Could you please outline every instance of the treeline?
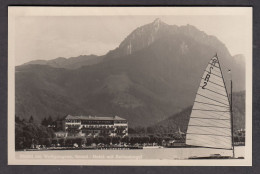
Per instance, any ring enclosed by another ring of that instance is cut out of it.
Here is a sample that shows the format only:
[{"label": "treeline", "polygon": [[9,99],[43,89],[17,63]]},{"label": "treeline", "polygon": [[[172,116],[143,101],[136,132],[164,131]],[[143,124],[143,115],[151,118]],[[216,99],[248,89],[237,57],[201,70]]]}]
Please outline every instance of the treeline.
[{"label": "treeline", "polygon": [[[51,115],[47,116],[49,117],[44,117],[40,123],[42,125],[47,127],[49,125],[54,125],[56,121],[62,120],[61,119],[59,116],[57,119],[53,119]],[[15,115],[15,121],[18,122],[25,122],[34,123],[38,123],[34,121],[34,117],[31,115],[28,120],[24,119],[21,119],[19,116]]]},{"label": "treeline", "polygon": [[135,128],[129,128],[130,132],[131,132],[129,136],[123,137],[105,137],[101,136],[97,137],[75,137],[57,138],[55,137],[53,128],[49,128],[48,125],[52,125],[53,121],[50,117],[48,119],[44,119],[41,124],[34,123],[32,115],[28,120],[21,119],[15,115],[15,149],[18,150],[24,149],[35,148],[36,146],[41,147],[71,147],[76,146],[80,147],[85,146],[89,146],[101,144],[106,145],[112,145],[121,144],[134,145],[138,144],[140,145],[152,143],[155,143],[161,146],[163,142],[172,139],[172,137],[165,135],[147,134],[147,129],[139,127]]},{"label": "treeline", "polygon": [[[170,133],[174,133],[174,131],[168,131],[170,130],[165,127],[159,126],[159,128],[155,126],[148,127],[144,127],[138,126],[136,127],[129,127],[128,130],[129,134],[158,134],[158,135]],[[158,130],[160,129],[161,127],[161,130]]]},{"label": "treeline", "polygon": [[47,119],[46,117],[41,121],[41,125],[46,126],[54,124],[54,122],[51,116],[50,115]]},{"label": "treeline", "polygon": [[[72,147],[76,145],[77,147],[97,145],[99,144],[108,145],[122,144],[133,145],[139,144],[140,145],[147,144],[151,144],[164,145],[168,142],[174,140],[174,142],[185,143],[186,138],[184,133],[179,130],[175,131],[177,129],[171,129],[164,126],[158,125],[160,126],[142,127],[140,126],[128,129],[128,136],[124,137],[105,137],[101,136],[97,137],[76,137],[56,138],[53,131],[57,131],[55,127],[51,127],[48,125],[52,125],[56,122],[50,116],[42,120],[41,124],[34,123],[33,115],[27,120],[15,116],[15,150],[33,148],[37,146],[46,147]],[[234,131],[234,142],[245,142],[245,131]]]},{"label": "treeline", "polygon": [[128,132],[130,136],[133,135],[139,136],[138,135],[144,136],[148,136],[161,137],[165,139],[183,140],[185,139],[185,137],[184,133],[177,131],[176,131],[172,129],[168,129],[164,127],[160,126],[157,126],[145,127],[138,126],[133,128],[129,127],[128,130]]},{"label": "treeline", "polygon": [[50,115],[48,118],[46,117],[45,116],[41,122],[41,125],[51,128],[56,132],[59,131],[63,131],[64,129],[64,124],[63,126],[64,120],[64,118],[60,117],[55,118],[57,119],[53,119]]},{"label": "treeline", "polygon": [[32,115],[28,121],[27,121],[23,119],[22,121],[19,117],[15,116],[15,148],[16,150],[21,149],[31,148],[33,144],[48,144],[51,139],[54,138],[54,131],[51,129],[47,127],[37,124],[33,122],[33,118]]},{"label": "treeline", "polygon": [[166,140],[161,137],[153,136],[147,136],[131,137],[127,136],[123,137],[104,137],[101,136],[97,137],[76,137],[58,138],[54,138],[47,143],[49,144],[43,144],[47,147],[78,147],[89,146],[108,145],[117,145],[122,144],[134,146],[135,145],[153,144],[162,145],[164,141],[168,140],[166,138]]}]

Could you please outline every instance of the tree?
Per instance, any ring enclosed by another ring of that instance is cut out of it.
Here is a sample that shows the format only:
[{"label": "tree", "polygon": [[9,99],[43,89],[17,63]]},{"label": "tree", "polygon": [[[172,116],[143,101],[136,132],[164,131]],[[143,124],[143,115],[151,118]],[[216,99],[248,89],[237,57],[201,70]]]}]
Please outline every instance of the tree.
[{"label": "tree", "polygon": [[117,137],[112,137],[112,144],[118,144],[120,142],[121,138],[122,137],[115,136]]},{"label": "tree", "polygon": [[93,143],[98,144],[99,142],[99,141],[98,137],[94,137],[93,139]]},{"label": "tree", "polygon": [[133,145],[137,143],[139,143],[139,138],[137,137],[131,137],[130,139],[130,143]]},{"label": "tree", "polygon": [[41,125],[46,126],[48,126],[48,122],[46,118],[44,118],[41,123]]},{"label": "tree", "polygon": [[108,145],[112,142],[112,138],[110,137],[106,137],[104,143],[104,144]]},{"label": "tree", "polygon": [[127,143],[128,144],[130,140],[128,136],[126,136],[122,138],[122,142]]},{"label": "tree", "polygon": [[149,143],[153,143],[157,142],[156,137],[155,136],[151,136],[149,140]]},{"label": "tree", "polygon": [[142,136],[144,137],[140,137],[140,143],[145,144],[143,143],[148,143],[150,139],[148,136]]},{"label": "tree", "polygon": [[23,129],[22,124],[18,123],[17,123],[15,125],[15,148],[16,150],[20,149],[24,149],[25,148],[24,144],[24,140]]},{"label": "tree", "polygon": [[29,119],[29,123],[33,123],[34,120],[32,114]]},{"label": "tree", "polygon": [[16,150],[20,149],[31,148],[32,144],[37,145],[37,144],[44,145],[44,144],[49,146],[50,143],[47,143],[45,139],[50,139],[54,137],[54,133],[53,130],[48,128],[41,125],[36,124],[32,123],[33,118],[29,120],[31,120],[31,123],[25,122],[27,121],[15,123],[15,148]]},{"label": "tree", "polygon": [[53,120],[51,116],[49,116],[47,121],[47,125],[51,125],[53,122]]},{"label": "tree", "polygon": [[74,142],[73,143],[73,139],[71,138],[66,138],[65,142],[65,146],[70,147],[72,147]]},{"label": "tree", "polygon": [[46,147],[50,147],[51,145],[51,139],[49,138],[45,138],[43,143]]},{"label": "tree", "polygon": [[16,123],[20,123],[21,121],[19,116],[15,115],[15,121]]},{"label": "tree", "polygon": [[59,140],[58,138],[58,142],[62,148],[63,147],[65,146],[65,139],[64,138],[60,138]]},{"label": "tree", "polygon": [[98,143],[103,143],[104,145],[105,141],[105,138],[103,136],[99,136],[98,139]]},{"label": "tree", "polygon": [[92,137],[87,137],[86,140],[86,145],[91,145],[93,142],[94,141]]},{"label": "tree", "polygon": [[58,139],[52,139],[51,144],[57,146],[58,142]]}]

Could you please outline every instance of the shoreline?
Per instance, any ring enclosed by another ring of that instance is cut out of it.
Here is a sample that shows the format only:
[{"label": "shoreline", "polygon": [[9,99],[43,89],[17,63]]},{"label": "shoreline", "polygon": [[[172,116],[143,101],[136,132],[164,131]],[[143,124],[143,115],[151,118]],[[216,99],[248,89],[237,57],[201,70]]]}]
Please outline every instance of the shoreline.
[{"label": "shoreline", "polygon": [[[19,152],[34,151],[55,151],[78,150],[135,150],[152,149],[163,149],[180,148],[202,148],[198,146],[191,146],[185,145],[187,146],[170,146],[166,147],[162,146],[138,146],[120,147],[79,147],[81,148],[75,147],[64,147],[56,148],[58,147],[52,148],[54,147],[49,148],[33,149],[29,149],[15,150],[15,152]],[[246,145],[235,145],[235,147],[244,146]]]}]

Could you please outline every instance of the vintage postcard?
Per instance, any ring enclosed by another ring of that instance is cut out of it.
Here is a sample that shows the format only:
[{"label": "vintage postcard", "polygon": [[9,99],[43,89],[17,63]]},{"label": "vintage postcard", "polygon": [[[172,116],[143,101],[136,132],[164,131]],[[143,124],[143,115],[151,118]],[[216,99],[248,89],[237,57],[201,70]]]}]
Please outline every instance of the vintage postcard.
[{"label": "vintage postcard", "polygon": [[156,166],[252,166],[252,7],[247,7],[8,7],[8,165],[71,165]]}]

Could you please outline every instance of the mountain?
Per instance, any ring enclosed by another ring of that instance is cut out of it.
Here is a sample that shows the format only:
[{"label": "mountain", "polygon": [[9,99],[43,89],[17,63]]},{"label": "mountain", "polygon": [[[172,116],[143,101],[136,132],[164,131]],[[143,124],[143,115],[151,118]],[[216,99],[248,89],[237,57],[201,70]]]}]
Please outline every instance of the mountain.
[{"label": "mountain", "polygon": [[75,69],[79,68],[83,66],[91,65],[99,63],[103,58],[102,56],[90,55],[81,55],[77,57],[72,57],[67,59],[67,58],[60,57],[52,60],[37,60],[31,61],[27,63],[23,64],[26,65],[30,65],[28,64],[37,65],[46,65],[57,68]]},{"label": "mountain", "polygon": [[[186,108],[180,112],[171,116],[168,118],[151,126],[151,127],[155,132],[162,133],[172,133],[176,132],[180,129],[182,132],[186,132],[192,108],[191,106]],[[242,92],[237,92],[233,94],[233,120],[234,130],[246,129],[245,128],[245,91],[240,91]]]},{"label": "mountain", "polygon": [[237,64],[234,64],[234,59],[230,54],[226,46],[215,37],[210,36],[191,25],[181,26],[169,25],[157,19],[154,22],[140,27],[135,30],[126,37],[118,47],[103,56],[94,58],[103,59],[95,63],[87,66],[79,65],[72,68],[61,63],[63,66],[55,66],[52,64],[42,63],[38,64],[32,63],[16,67],[15,93],[16,97],[16,115],[28,119],[32,114],[36,121],[40,121],[45,117],[50,115],[54,117],[63,116],[68,114],[81,115],[114,116],[118,115],[128,120],[130,126],[143,125],[141,126],[151,125],[155,123],[166,119],[170,116],[181,111],[188,106],[192,105],[202,74],[211,57],[218,53],[225,79],[228,79],[227,69],[231,68],[235,91],[240,91],[245,89],[245,69]]},{"label": "mountain", "polygon": [[175,25],[169,25],[157,18],[153,21],[155,22],[139,27],[123,40],[119,47],[114,50],[109,52],[107,56],[112,58],[119,57],[123,55],[128,55],[148,47],[154,43],[161,40],[168,39],[172,39],[178,42],[178,46],[172,45],[167,46],[170,50],[173,46],[175,49],[179,49],[180,54],[184,54],[188,52],[194,46],[187,41],[192,39],[193,43],[197,43],[205,45],[209,47],[214,50],[214,53],[218,52],[224,56],[230,56],[228,51],[224,44],[219,41],[216,37],[207,35],[205,32],[199,30],[195,27],[191,25],[181,26],[179,27]]}]

